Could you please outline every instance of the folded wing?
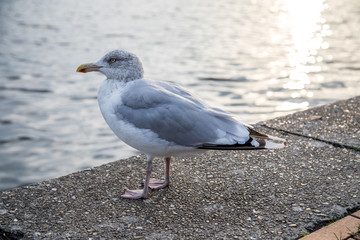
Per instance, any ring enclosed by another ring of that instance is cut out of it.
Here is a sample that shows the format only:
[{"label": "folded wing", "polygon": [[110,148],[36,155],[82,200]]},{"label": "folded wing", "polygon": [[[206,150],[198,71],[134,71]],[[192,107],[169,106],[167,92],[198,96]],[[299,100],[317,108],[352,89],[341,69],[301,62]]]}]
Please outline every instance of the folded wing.
[{"label": "folded wing", "polygon": [[205,149],[258,149],[267,148],[268,144],[269,136],[257,132],[250,127],[235,120],[230,114],[218,109],[211,108],[185,90],[176,85],[160,82],[154,82],[143,79],[135,81],[122,97],[122,103],[115,108],[117,117],[132,124],[138,128],[147,129],[157,134],[159,138],[180,145]]}]

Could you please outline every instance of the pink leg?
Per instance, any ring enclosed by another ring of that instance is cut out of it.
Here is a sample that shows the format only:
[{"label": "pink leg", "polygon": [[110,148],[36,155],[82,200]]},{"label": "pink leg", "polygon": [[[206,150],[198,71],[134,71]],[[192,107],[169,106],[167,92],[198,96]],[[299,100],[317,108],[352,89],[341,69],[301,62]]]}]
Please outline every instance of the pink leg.
[{"label": "pink leg", "polygon": [[165,187],[169,185],[170,181],[170,163],[171,157],[166,157],[165,159],[166,163],[165,178],[165,180],[164,181],[156,179],[151,178],[149,183],[149,187],[152,189],[160,189]]},{"label": "pink leg", "polygon": [[148,194],[148,190],[151,172],[152,172],[152,163],[153,157],[148,155],[147,156],[147,162],[146,177],[144,185],[144,188],[139,190],[125,190],[125,192],[121,197],[130,199],[134,199],[147,198]]}]

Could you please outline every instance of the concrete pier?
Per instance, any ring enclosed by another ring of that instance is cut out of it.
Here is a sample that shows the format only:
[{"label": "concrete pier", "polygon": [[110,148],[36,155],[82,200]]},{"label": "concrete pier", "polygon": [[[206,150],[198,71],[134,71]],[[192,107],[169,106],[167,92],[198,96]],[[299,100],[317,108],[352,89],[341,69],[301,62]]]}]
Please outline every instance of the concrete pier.
[{"label": "concrete pier", "polygon": [[[246,151],[212,151],[192,157],[173,159],[171,167],[171,187],[151,192],[147,200],[128,200],[119,198],[126,188],[140,188],[145,174],[145,156],[141,155],[111,163],[58,178],[7,191],[0,192],[0,238],[7,239],[296,239],[325,225],[330,221],[343,217],[359,209],[360,205],[360,96],[346,100],[326,105],[256,124],[256,128],[272,135],[288,139],[288,147],[278,150]],[[161,178],[163,174],[164,163],[162,159],[156,159],[154,165],[153,176]]]}]

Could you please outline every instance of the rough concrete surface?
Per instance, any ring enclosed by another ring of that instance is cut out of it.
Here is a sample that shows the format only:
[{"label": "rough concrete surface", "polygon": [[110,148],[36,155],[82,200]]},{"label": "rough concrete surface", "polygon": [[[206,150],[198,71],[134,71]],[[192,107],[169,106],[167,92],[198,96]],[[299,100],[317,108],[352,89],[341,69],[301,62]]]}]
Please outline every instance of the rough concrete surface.
[{"label": "rough concrete surface", "polygon": [[267,121],[266,125],[274,128],[283,130],[302,135],[308,136],[319,140],[323,140],[336,143],[355,148],[360,151],[360,97],[355,97],[346,101],[342,101],[331,104],[313,108],[303,112],[298,112],[293,114]]},{"label": "rough concrete surface", "polygon": [[[119,198],[126,188],[141,187],[145,173],[145,156],[141,155],[71,174],[66,176],[11,190],[0,192],[0,234],[5,239],[17,238],[24,239],[234,239],[297,239],[303,234],[314,230],[330,220],[345,216],[360,207],[360,172],[359,131],[360,97],[347,100],[297,113],[258,124],[256,128],[273,135],[288,139],[288,147],[278,150],[244,151],[212,151],[192,157],[173,159],[171,167],[171,187],[151,192],[147,200],[129,200]],[[153,176],[162,178],[164,165],[163,160],[157,159],[154,164]],[[307,134],[351,146],[355,148],[343,147],[306,137]],[[263,127],[265,125],[304,135],[305,137]]]}]

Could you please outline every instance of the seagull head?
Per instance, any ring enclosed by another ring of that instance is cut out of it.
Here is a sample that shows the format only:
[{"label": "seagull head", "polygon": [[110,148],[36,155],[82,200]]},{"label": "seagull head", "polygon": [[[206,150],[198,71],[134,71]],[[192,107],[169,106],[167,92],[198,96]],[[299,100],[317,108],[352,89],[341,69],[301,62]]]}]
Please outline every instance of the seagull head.
[{"label": "seagull head", "polygon": [[124,50],[115,50],[108,53],[95,63],[88,63],[80,65],[77,69],[77,72],[81,72],[85,73],[93,71],[97,71],[102,73],[108,78],[106,79],[111,79],[123,81],[130,81],[143,78],[143,73],[144,73],[142,64],[140,59],[136,55],[131,53]]}]

